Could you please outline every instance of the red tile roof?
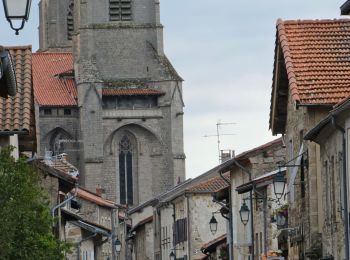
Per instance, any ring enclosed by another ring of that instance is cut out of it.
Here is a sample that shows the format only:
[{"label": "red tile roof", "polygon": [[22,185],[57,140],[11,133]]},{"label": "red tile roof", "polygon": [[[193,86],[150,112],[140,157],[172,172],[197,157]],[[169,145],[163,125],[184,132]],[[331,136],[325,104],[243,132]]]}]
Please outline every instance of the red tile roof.
[{"label": "red tile roof", "polygon": [[74,79],[73,77],[65,77],[66,72],[72,72],[73,68],[73,57],[72,53],[35,53],[33,56],[33,77],[34,95],[37,103],[41,106],[77,106],[77,92]]},{"label": "red tile roof", "polygon": [[[80,186],[78,189],[78,193],[77,195],[78,197],[86,200],[101,206],[112,208],[116,208],[116,204],[112,201],[105,199],[104,199],[96,194],[87,190],[83,189]],[[71,191],[74,193],[75,192],[75,188]]]},{"label": "red tile roof", "polygon": [[[226,182],[219,176],[218,176],[205,181],[200,183],[188,189],[189,192],[198,193],[210,193],[215,192],[229,186],[227,182]],[[230,177],[229,173],[227,173],[223,175],[227,180],[229,183],[230,181]]]},{"label": "red tile roof", "polygon": [[350,36],[350,20],[346,19],[342,20],[310,20],[282,21],[280,18],[277,23],[277,28],[278,42],[281,46],[289,82],[289,90],[294,101],[300,104],[329,104],[333,105],[350,95],[350,46],[349,42]]},{"label": "red tile roof", "polygon": [[114,89],[110,88],[104,88],[102,91],[102,95],[105,96],[121,96],[130,95],[128,96],[137,95],[164,95],[164,92],[158,90],[146,88],[118,88]]},{"label": "red tile roof", "polygon": [[17,46],[15,47],[6,47],[9,51],[12,57],[16,75],[17,87],[17,93],[14,97],[2,98],[0,96],[0,132],[14,131],[18,131],[32,132],[34,124],[33,107],[32,84],[31,80],[32,76],[32,66],[31,68],[32,57],[31,46]]}]

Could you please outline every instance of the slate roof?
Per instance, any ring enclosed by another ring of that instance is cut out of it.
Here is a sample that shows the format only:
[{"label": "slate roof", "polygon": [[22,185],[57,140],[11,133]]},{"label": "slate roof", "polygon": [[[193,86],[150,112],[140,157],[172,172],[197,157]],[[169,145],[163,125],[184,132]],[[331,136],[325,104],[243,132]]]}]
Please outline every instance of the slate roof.
[{"label": "slate roof", "polygon": [[69,75],[73,73],[73,57],[72,53],[45,53],[41,52],[33,54],[33,79],[34,95],[37,103],[41,106],[46,106],[50,107],[54,106],[58,107],[65,106],[77,106],[77,92],[75,84],[74,76]]},{"label": "slate roof", "polygon": [[279,19],[277,23],[277,34],[281,47],[288,76],[289,83],[289,87],[293,100],[301,104],[329,104],[333,105],[350,95],[350,20],[346,19],[340,20],[307,20],[285,21]]},{"label": "slate roof", "polygon": [[13,47],[5,47],[10,53],[13,60],[16,75],[17,87],[18,88],[17,93],[14,97],[2,98],[0,96],[0,133],[5,132],[12,131],[20,133],[30,133],[34,128],[30,126],[34,124],[33,107],[32,84],[31,77],[32,79],[32,69],[31,65],[32,57],[31,46],[15,46]]},{"label": "slate roof", "polygon": [[110,88],[104,88],[102,91],[102,95],[105,96],[128,96],[147,95],[164,95],[165,93],[161,91],[155,89],[143,88],[118,88],[114,89]]}]

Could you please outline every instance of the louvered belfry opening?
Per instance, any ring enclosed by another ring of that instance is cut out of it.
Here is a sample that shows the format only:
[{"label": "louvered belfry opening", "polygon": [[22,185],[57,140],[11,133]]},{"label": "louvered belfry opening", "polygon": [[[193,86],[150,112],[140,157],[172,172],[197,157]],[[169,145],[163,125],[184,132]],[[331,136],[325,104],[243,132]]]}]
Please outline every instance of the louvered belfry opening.
[{"label": "louvered belfry opening", "polygon": [[71,0],[68,6],[67,17],[67,38],[68,40],[72,40],[73,35],[74,31],[74,2],[72,1]]},{"label": "louvered belfry opening", "polygon": [[110,5],[109,9],[110,19],[112,21],[131,21],[132,19],[132,14],[131,9],[132,5],[131,0],[110,0]]}]

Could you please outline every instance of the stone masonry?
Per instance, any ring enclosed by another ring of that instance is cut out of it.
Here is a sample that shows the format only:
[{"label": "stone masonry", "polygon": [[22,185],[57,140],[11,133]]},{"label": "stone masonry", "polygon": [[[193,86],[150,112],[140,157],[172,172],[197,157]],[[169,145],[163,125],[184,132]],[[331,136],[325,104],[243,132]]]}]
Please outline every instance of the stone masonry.
[{"label": "stone masonry", "polygon": [[[170,63],[163,51],[163,27],[160,23],[159,0],[132,0],[128,11],[132,15],[126,19],[118,21],[112,14],[115,10],[112,1],[119,5],[119,1],[70,0],[64,1],[42,0],[40,4],[40,51],[53,52],[64,52],[72,50],[74,57],[74,76],[77,89],[78,115],[75,120],[62,118],[63,122],[40,114],[39,119],[41,131],[41,155],[49,145],[47,140],[52,136],[43,137],[56,127],[57,122],[71,129],[66,131],[72,134],[72,139],[82,141],[78,147],[79,151],[71,160],[77,163],[81,174],[80,181],[87,189],[94,190],[99,184],[104,190],[107,198],[120,203],[120,182],[119,168],[124,166],[119,164],[120,142],[125,135],[129,137],[131,145],[132,163],[127,165],[132,171],[133,206],[149,199],[185,179],[185,158],[183,146],[183,101],[182,80]],[[156,105],[148,105],[146,96],[136,96],[144,101],[140,108],[135,106],[139,105],[133,96],[115,96],[118,102],[129,100],[128,107],[106,107],[106,98],[102,92],[106,89],[131,91],[140,90],[157,90],[160,94],[156,98]],[[68,37],[72,19],[74,19],[74,32],[71,41]],[[74,5],[74,16],[70,14]]]}]

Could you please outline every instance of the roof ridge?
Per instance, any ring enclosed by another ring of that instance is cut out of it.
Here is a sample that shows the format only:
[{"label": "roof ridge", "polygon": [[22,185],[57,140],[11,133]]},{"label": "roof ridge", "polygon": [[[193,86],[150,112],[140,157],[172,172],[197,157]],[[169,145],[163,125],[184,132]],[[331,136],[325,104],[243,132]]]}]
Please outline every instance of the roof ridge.
[{"label": "roof ridge", "polygon": [[11,49],[11,50],[18,49],[28,49],[32,50],[32,45],[18,45],[14,46],[4,46],[4,48],[8,50]]},{"label": "roof ridge", "polygon": [[280,18],[279,17],[278,22],[281,22],[285,24],[309,24],[307,23],[314,24],[328,23],[341,22],[350,22],[350,19],[345,18],[337,19],[338,18],[330,19],[298,19],[292,20],[294,19],[288,20],[284,20]]},{"label": "roof ridge", "polygon": [[280,17],[277,21],[277,23],[276,27],[278,35],[279,43],[281,47],[283,54],[288,77],[290,91],[292,98],[296,101],[300,101],[299,92],[298,93],[297,83],[297,79],[294,71],[293,64],[289,47],[288,41],[284,24],[285,23]]},{"label": "roof ridge", "polygon": [[73,55],[73,52],[36,52],[32,54],[35,55],[41,55],[43,54],[48,55],[52,54],[50,55],[56,55],[61,54],[59,55],[66,54]]}]

